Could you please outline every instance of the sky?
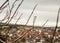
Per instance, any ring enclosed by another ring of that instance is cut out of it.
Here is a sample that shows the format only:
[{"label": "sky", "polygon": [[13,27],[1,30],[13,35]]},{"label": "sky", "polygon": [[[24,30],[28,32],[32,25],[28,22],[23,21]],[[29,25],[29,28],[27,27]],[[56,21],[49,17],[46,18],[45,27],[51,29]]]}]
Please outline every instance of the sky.
[{"label": "sky", "polygon": [[[48,21],[45,26],[55,26],[56,24],[56,20],[58,12],[58,10],[60,6],[60,0],[24,0],[24,1],[20,7],[19,8],[17,12],[19,14],[15,15],[15,16],[11,22],[9,23],[15,23],[17,19],[19,16],[20,14],[21,16],[21,12],[23,14],[21,18],[20,19],[17,24],[25,24],[27,21],[35,5],[38,4],[31,18],[30,19],[28,24],[26,25],[33,25],[33,22],[34,16],[37,16],[35,23],[35,26],[42,26],[46,21],[47,19]],[[8,7],[4,9],[2,13],[0,13],[0,20],[5,16],[7,11]],[[14,6],[15,6],[13,10],[12,11],[12,15],[18,5],[21,1],[22,0],[18,0],[15,4]],[[10,8],[12,5],[12,3],[16,0],[9,0]],[[0,7],[2,5],[5,0],[0,0]],[[59,22],[58,26],[60,26],[60,20],[59,18]],[[59,15],[59,17],[60,17],[60,16]]]}]

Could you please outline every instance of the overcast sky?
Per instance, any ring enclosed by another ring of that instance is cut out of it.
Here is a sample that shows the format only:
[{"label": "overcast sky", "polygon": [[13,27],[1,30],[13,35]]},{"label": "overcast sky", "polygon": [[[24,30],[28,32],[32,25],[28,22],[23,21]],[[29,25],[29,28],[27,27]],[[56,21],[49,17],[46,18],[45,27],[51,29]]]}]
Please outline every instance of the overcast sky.
[{"label": "overcast sky", "polygon": [[[36,26],[42,26],[46,21],[48,18],[48,21],[45,26],[55,26],[56,24],[56,20],[58,11],[60,4],[60,0],[24,0],[24,1],[20,7],[19,8],[17,12],[18,12],[18,15],[15,15],[14,19],[9,23],[15,23],[15,22],[21,13],[23,13],[22,17],[21,18],[17,24],[25,24],[28,18],[31,13],[31,12],[33,9],[35,5],[35,4],[39,4],[38,5],[35,10],[28,24],[28,25],[32,25],[34,16],[37,16],[35,23]],[[7,8],[5,8],[3,12],[3,13],[0,14],[0,20],[3,18],[7,11]],[[21,1],[22,0],[18,0],[15,4],[15,6],[12,13],[12,15],[16,7]],[[14,1],[15,0],[10,0],[10,8],[11,6]],[[2,3],[6,0],[0,0],[0,5],[1,7]],[[60,18],[59,20],[59,27],[60,25]]]}]

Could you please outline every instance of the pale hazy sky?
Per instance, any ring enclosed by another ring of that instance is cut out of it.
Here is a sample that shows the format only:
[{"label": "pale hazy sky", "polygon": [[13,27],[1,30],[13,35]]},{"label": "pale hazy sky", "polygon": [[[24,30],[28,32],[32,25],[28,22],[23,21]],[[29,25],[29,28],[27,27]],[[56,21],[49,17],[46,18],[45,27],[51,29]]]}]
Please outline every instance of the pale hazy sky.
[{"label": "pale hazy sky", "polygon": [[[28,25],[32,25],[33,20],[34,16],[38,16],[37,17],[35,24],[35,25],[39,26],[43,25],[44,21],[45,23],[48,18],[48,21],[46,25],[44,26],[55,26],[56,22],[56,19],[58,11],[60,4],[60,0],[24,0],[24,1],[21,6],[18,10],[18,16],[17,17],[13,17],[15,18],[10,22],[13,23],[17,20],[17,19],[22,12],[23,14],[21,18],[18,23],[19,24],[25,24],[28,18],[31,13],[32,10],[35,5],[35,4],[39,4],[38,5],[35,10],[28,24]],[[2,17],[3,18],[7,11],[7,8],[5,8],[3,12],[3,13],[0,14],[0,21]],[[22,0],[20,0],[16,2],[15,5],[15,6],[13,10],[14,11],[16,7],[21,1]],[[14,1],[15,0],[9,0],[10,2],[10,7]],[[6,0],[0,0],[0,5],[1,7],[2,3]],[[59,20],[59,27],[60,25],[60,18]],[[12,13],[13,15],[13,12]]]}]

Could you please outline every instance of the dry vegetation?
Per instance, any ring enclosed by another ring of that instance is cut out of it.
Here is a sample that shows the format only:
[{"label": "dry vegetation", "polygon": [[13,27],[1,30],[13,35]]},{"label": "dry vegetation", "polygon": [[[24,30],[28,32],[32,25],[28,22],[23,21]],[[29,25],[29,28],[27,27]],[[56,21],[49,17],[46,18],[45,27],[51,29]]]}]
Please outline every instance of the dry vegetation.
[{"label": "dry vegetation", "polygon": [[[40,43],[41,42],[41,43],[60,43],[60,28],[58,28],[59,12],[60,12],[60,7],[58,11],[57,20],[56,20],[56,27],[54,27],[54,29],[51,29],[51,27],[44,27],[44,26],[47,23],[48,20],[43,24],[42,27],[36,27],[34,25],[35,24],[35,20],[36,20],[37,16],[34,16],[34,19],[33,19],[33,25],[32,26],[27,26],[28,23],[33,13],[34,13],[34,11],[36,8],[37,7],[37,4],[34,7],[25,25],[19,25],[17,23],[20,19],[21,18],[22,14],[18,18],[15,24],[9,24],[12,20],[16,14],[17,11],[18,11],[19,8],[22,4],[24,2],[24,0],[21,0],[21,2],[19,4],[16,9],[12,16],[11,16],[11,13],[12,11],[15,6],[14,6],[15,3],[20,0],[16,0],[13,2],[12,7],[10,9],[9,0],[7,0],[0,6],[0,10],[1,12],[0,13],[3,13],[3,11],[4,9],[7,8],[7,5],[9,7],[9,11],[7,11],[6,16],[2,20],[0,20],[0,43],[27,43],[30,42],[30,43],[38,43],[39,42]],[[3,21],[7,19],[7,21],[4,24]],[[9,15],[8,12],[9,12]],[[6,3],[7,3],[7,4]],[[6,5],[5,4],[6,4]]]}]

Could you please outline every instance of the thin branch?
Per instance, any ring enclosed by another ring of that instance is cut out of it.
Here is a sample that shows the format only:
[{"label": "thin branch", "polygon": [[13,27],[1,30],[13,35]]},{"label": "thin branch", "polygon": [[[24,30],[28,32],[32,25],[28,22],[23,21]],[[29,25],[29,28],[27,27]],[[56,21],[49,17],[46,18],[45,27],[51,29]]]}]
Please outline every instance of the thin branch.
[{"label": "thin branch", "polygon": [[5,6],[1,8],[2,10],[8,6],[8,4],[5,5]]},{"label": "thin branch", "polygon": [[48,20],[41,26],[43,27],[48,21]]},{"label": "thin branch", "polygon": [[57,16],[56,24],[55,29],[53,35],[53,37],[51,43],[53,43],[54,37],[55,36],[58,25],[59,17],[60,8],[59,8]]},{"label": "thin branch", "polygon": [[6,23],[10,24],[9,23],[13,18],[14,17],[16,12],[21,5],[24,0],[22,0],[20,4],[18,6],[13,15],[9,21]]},{"label": "thin branch", "polygon": [[1,5],[0,9],[9,1],[7,0]]},{"label": "thin branch", "polygon": [[15,4],[17,0],[15,0],[12,5],[10,12],[11,14],[13,7],[14,9],[14,4]]},{"label": "thin branch", "polygon": [[2,13],[4,9],[9,5],[7,4],[0,9],[1,10],[0,13]]},{"label": "thin branch", "polygon": [[[13,7],[14,9],[14,5],[17,0],[15,0],[12,5],[11,10],[10,8],[10,12],[11,14]],[[0,9],[2,10],[8,6],[9,4],[10,3],[7,4]],[[1,12],[0,11],[0,13],[1,13]]]},{"label": "thin branch", "polygon": [[33,10],[30,15],[25,25],[28,24],[29,21],[31,17],[34,12],[35,8],[36,10],[37,5],[38,4],[36,4],[33,9]]},{"label": "thin branch", "polygon": [[6,13],[6,16],[1,20],[0,21],[1,22],[5,20],[8,16],[7,12],[8,14],[8,10]]},{"label": "thin branch", "polygon": [[17,23],[23,14],[21,14],[17,20],[15,24],[17,24]]}]

